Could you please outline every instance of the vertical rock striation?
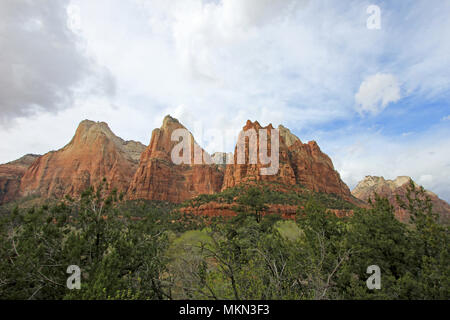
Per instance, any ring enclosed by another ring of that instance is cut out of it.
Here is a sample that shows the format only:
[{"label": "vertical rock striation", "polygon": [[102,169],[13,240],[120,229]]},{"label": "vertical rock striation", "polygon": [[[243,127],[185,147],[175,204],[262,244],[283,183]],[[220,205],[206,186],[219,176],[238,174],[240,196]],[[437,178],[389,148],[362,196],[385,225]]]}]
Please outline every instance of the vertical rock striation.
[{"label": "vertical rock striation", "polygon": [[[300,184],[313,191],[336,194],[347,200],[353,200],[348,186],[341,179],[339,173],[335,170],[331,160],[326,154],[322,152],[316,142],[312,141],[304,144],[286,128],[280,125],[278,128],[279,132],[279,170],[277,174],[273,175],[260,175],[260,169],[268,166],[261,164],[259,160],[255,165],[248,162],[249,147],[250,139],[246,140],[245,148],[246,164],[236,164],[237,158],[238,146],[236,146],[234,156],[235,164],[227,165],[222,189],[230,188],[243,182],[254,180],[257,181],[276,181],[287,185]],[[253,129],[256,131],[259,137],[259,129],[266,129],[269,135],[273,128],[271,124],[266,127],[262,127],[257,121],[253,122],[249,120],[243,128],[243,132]],[[271,143],[269,137],[268,148],[266,149],[270,150]],[[258,151],[260,147],[258,141]]]},{"label": "vertical rock striation", "polygon": [[110,129],[106,123],[86,120],[80,123],[72,140],[66,146],[59,150],[50,152],[38,158],[26,171],[21,181],[20,194],[24,196],[35,194],[45,198],[53,197],[60,198],[66,195],[78,195],[88,187],[98,185],[105,178],[110,188],[116,188],[120,193],[127,190],[132,177],[138,166],[138,159],[145,146],[138,142],[132,141],[125,141],[115,135]]},{"label": "vertical rock striation", "polygon": [[[369,199],[374,199],[376,194],[381,197],[387,198],[394,208],[396,216],[399,220],[406,222],[409,220],[409,216],[405,210],[400,207],[396,200],[396,195],[400,196],[402,200],[406,201],[406,193],[411,178],[407,176],[400,176],[393,180],[387,180],[382,177],[374,176],[366,176],[363,180],[359,182],[357,186],[352,190],[352,194],[357,198],[363,201],[368,202]],[[435,194],[427,190],[426,193],[430,198],[432,203],[434,212],[440,216],[441,221],[450,221],[450,205]],[[414,184],[419,187],[415,182]]]},{"label": "vertical rock striation", "polygon": [[31,164],[40,156],[38,155],[28,154],[17,160],[1,165],[0,166],[0,205],[17,199],[19,196],[20,182],[22,177]]},{"label": "vertical rock striation", "polygon": [[[223,180],[223,172],[218,165],[214,164],[209,154],[199,147],[193,137],[179,121],[169,116],[165,116],[161,128],[153,130],[150,144],[144,152],[142,153],[139,166],[132,180],[128,193],[128,199],[144,199],[169,201],[178,203],[196,196],[200,194],[211,194],[220,191]],[[172,133],[178,129],[182,129],[186,131],[192,147],[189,154],[190,163],[176,164],[173,162],[171,156],[173,148],[181,142],[172,140]],[[196,164],[194,152],[197,152],[201,162]]]}]

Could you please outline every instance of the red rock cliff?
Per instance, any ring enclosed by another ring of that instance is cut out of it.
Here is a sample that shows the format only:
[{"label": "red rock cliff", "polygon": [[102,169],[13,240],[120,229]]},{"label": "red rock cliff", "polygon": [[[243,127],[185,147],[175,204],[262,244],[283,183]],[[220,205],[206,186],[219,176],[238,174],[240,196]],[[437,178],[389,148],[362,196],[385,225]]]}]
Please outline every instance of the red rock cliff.
[{"label": "red rock cliff", "polygon": [[[403,222],[409,221],[409,216],[405,210],[400,207],[396,200],[396,195],[398,195],[406,202],[406,192],[411,178],[406,176],[400,176],[393,180],[386,180],[382,177],[372,176],[366,176],[363,180],[359,182],[357,186],[353,189],[352,194],[357,198],[366,202],[371,198],[373,200],[376,194],[389,200],[390,204],[394,207],[396,217]],[[430,198],[433,205],[434,212],[438,214],[442,221],[450,221],[450,205],[435,194],[430,191],[425,191]]]},{"label": "red rock cliff", "polygon": [[115,135],[110,129],[106,123],[86,120],[80,123],[75,135],[68,145],[57,151],[50,152],[37,159],[27,170],[22,179],[20,187],[20,194],[24,196],[32,194],[36,194],[44,198],[51,197],[59,198],[67,194],[72,195],[77,195],[91,185],[96,186],[105,178],[111,188],[116,188],[120,191],[126,191],[132,177],[138,166],[138,159],[145,146],[140,143],[132,141],[125,141]]},{"label": "red rock cliff", "polygon": [[191,145],[196,147],[200,155],[201,160],[199,164],[194,164],[194,148],[191,148],[190,158],[191,160],[190,164],[176,164],[172,161],[171,156],[172,150],[180,142],[176,141],[172,141],[172,134],[176,129],[186,129],[179,121],[169,116],[166,116],[160,129],[153,130],[150,144],[141,156],[139,167],[134,176],[128,192],[128,199],[135,199],[164,200],[178,203],[196,196],[200,194],[211,194],[220,191],[223,180],[223,172],[217,165],[204,161],[206,159],[211,159],[209,155],[195,143],[193,136],[189,132],[189,137],[191,140]]},{"label": "red rock cliff", "polygon": [[[304,144],[285,127],[279,125],[279,172],[275,175],[260,175],[260,169],[268,166],[260,163],[258,158],[258,164],[250,164],[248,161],[249,145],[250,139],[247,139],[245,144],[246,164],[235,164],[227,165],[226,171],[224,179],[223,189],[229,188],[249,180],[277,181],[285,184],[292,185],[298,183],[314,191],[337,194],[347,200],[353,200],[348,186],[340,179],[339,173],[335,170],[331,160],[327,155],[322,152],[316,142],[312,141]],[[243,129],[243,132],[254,128],[259,138],[258,129],[267,129],[268,135],[272,129],[272,125],[263,128],[258,122],[247,121]],[[237,158],[238,146],[236,146],[234,157],[235,163],[237,163]],[[267,150],[270,150],[270,137]]]},{"label": "red rock cliff", "polygon": [[20,181],[22,177],[25,173],[28,168],[39,156],[37,155],[28,154],[17,160],[1,165],[0,166],[0,204],[6,203],[17,199],[19,195]]},{"label": "red rock cliff", "polygon": [[[250,159],[250,153],[252,149],[249,144],[256,143],[256,155],[258,155],[260,148],[259,141],[260,133],[259,129],[265,129],[267,133],[267,150],[270,154],[271,146],[271,133],[273,129],[271,124],[263,128],[257,121],[251,122],[249,119],[240,134],[247,133],[252,129],[255,134],[255,142],[251,142],[252,138],[248,137],[241,141],[243,144],[243,152],[239,150],[239,141],[236,145],[234,155],[233,154],[234,163],[226,166],[223,189],[229,188],[244,182],[251,181],[274,181],[286,184],[295,184],[296,181],[294,172],[289,160],[289,151],[287,145],[282,141],[283,139],[280,133],[279,156],[279,169],[277,174],[273,175],[261,175],[261,169],[270,167],[270,165],[261,163],[259,155],[254,164]],[[245,162],[239,161],[239,151],[243,154],[245,153]]]}]

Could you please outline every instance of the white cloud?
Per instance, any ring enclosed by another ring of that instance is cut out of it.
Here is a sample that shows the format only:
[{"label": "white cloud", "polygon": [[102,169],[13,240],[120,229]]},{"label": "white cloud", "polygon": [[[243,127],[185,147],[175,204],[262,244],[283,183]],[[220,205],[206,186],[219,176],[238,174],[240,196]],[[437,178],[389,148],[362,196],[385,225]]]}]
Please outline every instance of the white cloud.
[{"label": "white cloud", "polygon": [[0,125],[8,127],[14,124],[14,120],[18,117],[25,117],[44,112],[54,112],[71,107],[75,95],[83,89],[94,90],[103,95],[114,94],[114,84],[107,70],[98,67],[94,61],[85,55],[79,44],[80,39],[67,28],[67,17],[66,6],[70,1],[66,0],[51,2],[35,3],[23,0],[1,1],[0,8]]},{"label": "white cloud", "polygon": [[410,176],[414,180],[446,201],[450,201],[450,191],[448,183],[450,176],[450,129],[443,126],[432,128],[420,135],[416,134],[408,136],[391,137],[370,129],[347,128],[342,131],[326,134],[318,140],[324,151],[328,153],[333,160],[335,167],[340,173],[343,180],[352,188],[367,175],[382,176],[387,179],[394,179],[398,176]]},{"label": "white cloud", "polygon": [[[318,1],[220,0],[95,0],[71,0],[68,14],[70,29],[76,33],[77,43],[90,58],[112,74],[116,84],[116,95],[93,98],[88,90],[74,93],[72,108],[62,110],[49,103],[47,109],[60,111],[52,114],[22,112],[21,108],[9,108],[10,113],[21,117],[9,128],[0,128],[4,143],[0,147],[0,162],[12,160],[28,152],[43,152],[63,146],[71,137],[78,122],[85,118],[107,121],[119,136],[148,144],[152,129],[160,126],[164,116],[170,112],[193,130],[199,121],[205,130],[212,128],[237,133],[248,119],[275,125],[282,123],[296,132],[313,132],[310,138],[319,140],[322,149],[359,150],[360,146],[351,139],[365,130],[343,131],[338,142],[320,141],[319,132],[332,130],[327,124],[333,121],[333,131],[337,123],[365,123],[370,117],[358,117],[355,111],[355,94],[361,88],[359,110],[363,113],[376,113],[403,96],[419,98],[419,103],[447,98],[450,87],[450,59],[450,40],[442,35],[450,33],[450,1],[430,5],[428,1],[417,1],[408,5],[387,2],[382,5],[382,30],[368,30],[366,26],[368,1],[341,2],[329,0]],[[412,173],[418,180],[421,175],[433,175],[432,187],[450,194],[448,183],[439,177],[439,172],[447,172],[446,162],[424,158],[412,162],[413,149],[408,147],[422,148],[413,138],[421,137],[420,129],[400,128],[397,139],[405,139],[388,148],[393,155],[396,149],[405,150],[405,159],[416,164],[409,167],[402,162],[390,162],[388,155],[378,156],[384,145],[380,141],[391,143],[392,137],[367,137],[367,143],[375,143],[379,148],[353,160],[338,152],[330,154],[350,184],[374,170],[389,176],[398,164],[399,175]],[[45,79],[45,71],[38,71],[45,65],[57,66],[46,76],[55,79],[63,74],[71,87],[80,78],[71,76],[75,63],[66,63],[64,68],[59,67],[60,60],[46,56],[46,63],[37,63],[28,71],[39,75],[38,79]],[[19,58],[25,55],[32,60],[49,41],[45,36],[39,41],[21,42],[15,47]],[[436,140],[423,141],[423,146],[434,145],[441,159],[449,159],[439,149],[447,147],[446,136],[436,136]],[[209,151],[232,151],[233,142],[226,144],[223,150],[221,144],[206,137],[204,145]],[[23,33],[14,21],[1,19],[0,30],[12,30],[8,34],[16,36]],[[39,19],[30,21],[27,32],[37,32],[50,22]],[[38,89],[18,98],[38,100],[34,94]],[[9,91],[0,89],[0,102],[10,96]],[[59,26],[66,23],[62,14],[57,16]],[[388,76],[388,81],[372,80]],[[401,132],[415,132],[402,137]],[[54,33],[64,28],[52,28]],[[70,68],[69,74],[61,71]],[[54,6],[63,8],[65,3]]]},{"label": "white cloud", "polygon": [[442,121],[450,121],[450,115],[448,115],[444,117],[443,116]]},{"label": "white cloud", "polygon": [[424,175],[420,175],[418,180],[417,182],[421,185],[431,185],[433,181],[433,175],[429,174],[422,174]]},{"label": "white cloud", "polygon": [[355,99],[357,106],[357,111],[361,114],[368,113],[377,114],[384,110],[390,102],[396,102],[401,99],[400,92],[400,86],[395,76],[391,74],[378,73],[367,78],[362,82],[358,92],[355,94]]}]

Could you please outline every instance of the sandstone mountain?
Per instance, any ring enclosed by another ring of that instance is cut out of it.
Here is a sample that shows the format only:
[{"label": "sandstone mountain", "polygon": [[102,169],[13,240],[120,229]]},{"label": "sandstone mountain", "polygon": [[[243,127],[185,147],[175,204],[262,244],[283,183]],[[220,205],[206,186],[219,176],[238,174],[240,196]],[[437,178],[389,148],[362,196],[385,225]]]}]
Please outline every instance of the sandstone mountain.
[{"label": "sandstone mountain", "polygon": [[[250,164],[248,160],[249,156],[249,147],[250,139],[246,140],[245,147],[245,154],[246,160],[245,164],[237,164],[237,160],[238,144],[235,149],[234,160],[234,165],[227,165],[222,190],[250,180],[261,181],[275,181],[280,183],[289,185],[300,184],[313,191],[336,194],[349,201],[355,200],[351,195],[350,191],[346,184],[341,180],[339,173],[335,170],[331,160],[327,155],[322,152],[316,142],[312,141],[304,144],[286,128],[280,125],[278,128],[279,132],[279,170],[277,174],[273,175],[260,175],[260,169],[268,166],[259,161],[255,164]],[[267,150],[271,149],[270,133],[274,129],[271,124],[263,128],[257,121],[254,122],[248,121],[243,128],[243,133],[254,128],[259,139],[259,129],[267,129],[268,145]]]},{"label": "sandstone mountain", "polygon": [[20,190],[21,196],[36,195],[45,198],[55,197],[59,198],[67,194],[72,195],[77,195],[91,185],[97,186],[105,177],[110,187],[125,192],[129,185],[131,179],[138,166],[138,161],[141,153],[146,147],[140,143],[133,141],[125,141],[115,135],[110,129],[106,123],[86,120],[80,123],[72,140],[64,147],[57,151],[52,151],[38,158],[26,171],[21,181]]},{"label": "sandstone mountain", "polygon": [[[234,155],[233,164],[227,165],[222,190],[250,181],[275,181],[283,184],[292,185],[296,182],[293,168],[290,166],[289,159],[288,149],[285,143],[279,143],[279,169],[277,174],[273,175],[261,175],[261,168],[268,168],[270,164],[262,164],[259,157],[256,158],[256,163],[252,163],[250,154],[251,150],[250,144],[253,143],[257,146],[255,155],[257,156],[260,150],[259,140],[260,134],[260,129],[265,129],[267,133],[267,151],[270,152],[272,144],[271,137],[271,133],[274,128],[270,123],[267,127],[263,127],[256,121],[252,123],[249,119],[240,134],[248,133],[251,130],[256,133],[255,143],[249,138],[244,141],[242,140],[243,151],[239,151],[239,141],[236,145]],[[238,158],[240,152],[245,155],[243,163]]]},{"label": "sandstone mountain", "polygon": [[19,192],[20,182],[22,177],[25,173],[28,168],[40,155],[27,154],[19,159],[2,165],[0,165],[0,204],[6,203],[15,200],[19,196]]},{"label": "sandstone mountain", "polygon": [[[166,115],[161,128],[153,130],[150,145],[146,148],[138,142],[122,140],[111,131],[106,123],[86,120],[81,122],[71,142],[60,150],[50,152],[40,157],[28,168],[23,168],[22,173],[15,175],[15,190],[8,196],[3,195],[4,202],[19,196],[35,195],[45,198],[55,197],[59,198],[67,194],[77,195],[90,185],[98,185],[105,177],[111,188],[127,192],[127,199],[142,199],[180,202],[204,194],[211,194],[250,181],[275,181],[287,186],[300,184],[311,190],[335,194],[349,201],[355,200],[335,170],[329,157],[321,151],[315,142],[304,144],[285,127],[279,125],[279,170],[273,175],[262,175],[260,170],[271,165],[261,164],[259,156],[256,163],[249,163],[249,155],[248,140],[244,147],[245,159],[244,164],[237,164],[237,146],[234,154],[217,152],[211,156],[198,145],[190,132],[176,119]],[[171,157],[174,146],[179,145],[180,141],[172,141],[172,135],[176,129],[184,129],[193,148],[187,158],[191,163],[174,164]],[[259,129],[266,129],[269,137],[267,143],[269,151],[272,145],[270,134],[274,129],[271,124],[264,128],[257,122],[247,121],[242,133],[254,128],[259,140]]]},{"label": "sandstone mountain", "polygon": [[[395,203],[395,194],[404,195],[409,177],[400,177],[392,181],[377,177],[366,177],[351,193],[336,171],[330,158],[322,152],[315,141],[304,143],[281,124],[278,128],[279,138],[279,170],[273,175],[263,175],[260,170],[266,168],[271,164],[263,164],[258,156],[256,163],[250,163],[249,144],[251,139],[246,139],[243,147],[245,163],[238,164],[238,143],[234,153],[216,153],[211,156],[198,145],[190,132],[176,119],[166,115],[161,128],[153,130],[150,144],[147,148],[139,142],[125,141],[115,135],[105,122],[82,121],[77,129],[74,137],[66,146],[59,150],[50,152],[42,156],[28,155],[20,159],[0,166],[0,204],[8,202],[24,196],[35,195],[45,198],[60,198],[67,194],[78,195],[90,185],[98,185],[105,177],[110,187],[126,193],[128,199],[164,200],[178,203],[202,194],[213,194],[252,181],[277,182],[289,188],[299,184],[313,191],[336,195],[359,206],[367,206],[367,201],[375,192],[388,198],[396,208],[396,213],[400,220],[407,219],[406,214]],[[184,129],[193,148],[185,158],[189,163],[175,164],[172,158],[173,148],[180,145],[180,140],[172,141],[172,134],[178,129]],[[267,147],[270,153],[272,143],[271,133],[275,131],[271,124],[263,128],[258,122],[247,121],[242,131],[244,135],[252,129],[256,131],[257,151],[260,151],[259,139],[260,129],[264,129],[268,132]],[[429,191],[436,211],[446,220],[450,214],[450,206],[445,202]]]},{"label": "sandstone mountain", "polygon": [[[210,155],[198,146],[193,137],[179,121],[167,115],[163,121],[161,128],[153,130],[150,144],[141,156],[139,166],[132,180],[128,193],[128,199],[138,199],[161,200],[175,202],[181,202],[185,200],[201,194],[211,194],[220,191],[223,180],[223,172],[218,165],[214,163]],[[172,133],[178,129],[182,129],[189,133],[187,139],[191,139],[190,163],[177,164],[173,163],[171,156],[173,148],[180,143],[177,141],[172,141]],[[196,153],[200,157],[200,162],[194,162]]]},{"label": "sandstone mountain", "polygon": [[[409,220],[407,213],[398,204],[396,200],[396,195],[398,195],[404,200],[406,200],[406,191],[411,178],[406,176],[400,176],[393,180],[386,180],[382,177],[372,176],[366,176],[364,180],[360,181],[357,186],[353,189],[352,194],[357,198],[366,202],[370,199],[368,198],[374,199],[375,195],[376,194],[382,197],[386,197],[393,206],[394,206],[396,215],[398,219],[405,222]],[[434,211],[440,216],[441,220],[446,221],[450,220],[450,205],[435,194],[427,190],[426,192],[432,202]],[[417,187],[419,186],[415,183]]]},{"label": "sandstone mountain", "polygon": [[219,168],[224,170],[226,168],[226,164],[228,163],[232,163],[234,158],[233,153],[217,152],[216,152],[211,155],[212,159],[215,164],[219,165]]}]

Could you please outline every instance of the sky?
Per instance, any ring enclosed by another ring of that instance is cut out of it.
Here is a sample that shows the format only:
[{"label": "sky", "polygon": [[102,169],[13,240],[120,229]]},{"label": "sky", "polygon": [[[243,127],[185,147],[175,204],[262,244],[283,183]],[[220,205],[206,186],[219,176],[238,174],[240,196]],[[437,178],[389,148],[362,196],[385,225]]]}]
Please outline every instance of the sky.
[{"label": "sky", "polygon": [[197,141],[209,152],[233,150],[237,135],[248,118],[262,124],[285,125],[304,142],[315,140],[332,159],[343,180],[352,188],[367,175],[382,176],[389,180],[405,174],[446,200],[450,199],[450,1],[432,0],[422,1],[234,0],[69,0],[51,1],[1,0],[0,8],[0,163],[8,162],[28,153],[42,154],[62,147],[70,141],[79,122],[85,119],[107,122],[116,134],[126,140],[136,140],[148,145],[153,129],[161,126],[164,115],[171,114],[192,131]]}]

